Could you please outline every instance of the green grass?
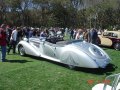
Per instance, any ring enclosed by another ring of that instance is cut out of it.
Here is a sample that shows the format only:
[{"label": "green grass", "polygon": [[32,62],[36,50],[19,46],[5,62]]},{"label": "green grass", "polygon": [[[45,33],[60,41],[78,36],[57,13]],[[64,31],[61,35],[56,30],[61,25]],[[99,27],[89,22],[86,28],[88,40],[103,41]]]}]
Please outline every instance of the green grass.
[{"label": "green grass", "polygon": [[[8,62],[0,62],[0,90],[91,90],[92,87],[99,82],[102,82],[106,76],[120,72],[120,51],[116,51],[112,49],[103,48],[108,53],[112,60],[110,65],[105,69],[99,69],[95,70],[91,69],[75,68],[74,70],[71,70],[64,65],[53,62],[50,62],[49,60],[41,59],[43,58],[27,57],[22,57],[18,55],[7,55]],[[90,84],[89,85],[88,81],[91,80],[94,82]]]}]

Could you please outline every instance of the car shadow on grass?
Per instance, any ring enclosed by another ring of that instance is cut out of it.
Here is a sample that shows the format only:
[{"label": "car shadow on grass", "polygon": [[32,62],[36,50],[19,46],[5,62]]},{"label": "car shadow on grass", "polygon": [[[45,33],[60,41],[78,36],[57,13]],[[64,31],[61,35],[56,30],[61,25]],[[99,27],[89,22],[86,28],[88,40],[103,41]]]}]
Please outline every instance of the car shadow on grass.
[{"label": "car shadow on grass", "polygon": [[31,62],[33,61],[23,60],[6,60],[6,62],[15,63],[24,63]]},{"label": "car shadow on grass", "polygon": [[107,75],[111,75],[113,71],[114,72],[118,67],[112,64],[109,64],[105,67],[107,68],[95,68],[97,69],[85,68],[77,67],[73,70],[79,71],[83,71],[83,72],[95,74],[100,75],[106,74]]},{"label": "car shadow on grass", "polygon": [[105,67],[107,68],[95,68],[97,69],[86,68],[78,67],[70,68],[68,65],[61,63],[50,60],[40,57],[37,57],[28,55],[25,57],[29,57],[40,61],[44,61],[52,63],[56,65],[58,65],[62,67],[70,69],[74,71],[80,71],[88,73],[96,74],[101,75],[105,74],[108,75],[112,74],[112,72],[116,70],[118,67],[113,64],[109,64]]}]

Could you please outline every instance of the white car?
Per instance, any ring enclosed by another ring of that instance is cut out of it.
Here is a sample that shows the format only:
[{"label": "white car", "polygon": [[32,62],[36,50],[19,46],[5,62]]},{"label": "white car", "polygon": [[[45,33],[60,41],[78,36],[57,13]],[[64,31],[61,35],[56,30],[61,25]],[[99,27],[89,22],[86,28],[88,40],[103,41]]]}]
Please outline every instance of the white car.
[{"label": "white car", "polygon": [[[60,41],[62,40],[56,38],[56,39],[52,37],[53,38],[50,38],[45,41],[41,40],[38,38],[29,38],[31,39],[27,40],[28,39],[20,41],[17,46],[19,52],[22,56],[26,54],[34,56],[46,58],[46,59],[54,61],[61,63],[66,64],[70,67],[76,67],[74,66],[89,68],[105,68],[109,63],[111,59],[105,51],[99,47],[93,44],[80,40],[63,41]],[[51,39],[53,40],[50,40]],[[53,42],[54,41],[56,42]]]},{"label": "white car", "polygon": [[94,86],[93,86],[92,90],[120,90],[120,73],[112,75],[106,77],[104,81],[104,83],[100,83]]}]

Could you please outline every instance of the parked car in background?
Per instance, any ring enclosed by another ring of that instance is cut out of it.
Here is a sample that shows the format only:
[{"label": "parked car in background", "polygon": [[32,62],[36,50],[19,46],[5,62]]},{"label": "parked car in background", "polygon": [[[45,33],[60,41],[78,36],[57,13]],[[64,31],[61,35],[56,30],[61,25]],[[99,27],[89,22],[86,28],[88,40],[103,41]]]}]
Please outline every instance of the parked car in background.
[{"label": "parked car in background", "polygon": [[116,50],[120,50],[120,31],[106,31],[104,32],[100,35],[98,35],[99,39],[99,45],[111,47],[115,49]]}]

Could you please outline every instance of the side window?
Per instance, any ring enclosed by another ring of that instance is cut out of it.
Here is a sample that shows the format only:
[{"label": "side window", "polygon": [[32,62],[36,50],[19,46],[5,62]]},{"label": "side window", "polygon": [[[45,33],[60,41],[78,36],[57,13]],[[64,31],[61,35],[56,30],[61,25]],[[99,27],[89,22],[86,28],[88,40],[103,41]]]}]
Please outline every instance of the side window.
[{"label": "side window", "polygon": [[117,38],[118,36],[116,33],[112,33],[112,37],[113,37]]},{"label": "side window", "polygon": [[104,32],[103,35],[104,36],[109,36],[109,33],[108,32]]},{"label": "side window", "polygon": [[108,33],[108,37],[109,35],[111,38],[112,34],[113,33]]},{"label": "side window", "polygon": [[104,32],[103,36],[110,37],[115,37],[114,34],[115,33],[108,32]]}]

